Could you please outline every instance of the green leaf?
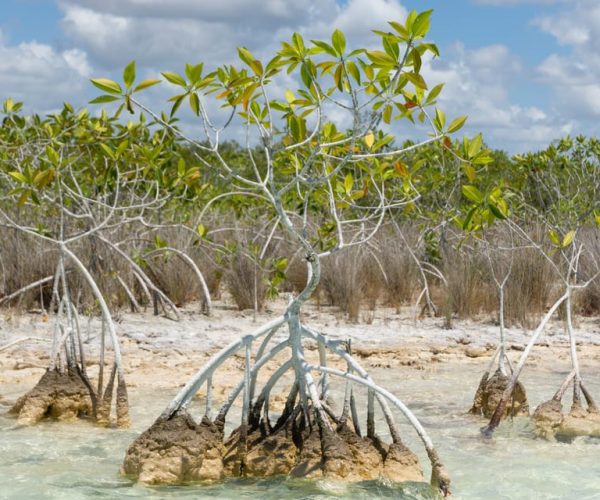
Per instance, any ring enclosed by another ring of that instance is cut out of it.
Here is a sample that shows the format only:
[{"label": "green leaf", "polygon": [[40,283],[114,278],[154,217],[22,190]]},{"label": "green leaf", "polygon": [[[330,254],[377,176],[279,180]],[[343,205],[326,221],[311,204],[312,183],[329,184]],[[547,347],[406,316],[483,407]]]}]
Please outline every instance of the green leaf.
[{"label": "green leaf", "polygon": [[59,162],[59,156],[57,152],[49,145],[47,145],[46,148],[46,154],[49,160],[53,165],[57,166]]},{"label": "green leaf", "polygon": [[411,34],[412,32],[413,37],[422,37],[426,35],[429,30],[430,26],[430,18],[433,11],[429,10],[421,13],[417,16],[412,25]]},{"label": "green leaf", "polygon": [[171,100],[175,101],[174,102],[170,114],[171,117],[175,115],[175,114],[179,108],[185,97],[185,94],[182,94],[174,97],[176,98]]},{"label": "green leaf", "polygon": [[480,152],[482,145],[482,136],[481,134],[477,134],[470,142],[468,148],[467,154],[469,158],[473,158],[475,156]]},{"label": "green leaf", "polygon": [[570,230],[564,237],[562,243],[562,247],[565,248],[569,246],[572,243],[575,236],[576,232],[575,230]]},{"label": "green leaf", "polygon": [[252,62],[256,59],[249,50],[244,47],[240,47],[239,49],[238,47],[238,54],[241,60],[245,63],[250,66]]},{"label": "green leaf", "polygon": [[441,92],[443,88],[444,84],[442,83],[433,87],[431,91],[429,93],[426,100],[425,104],[432,104],[433,102]]},{"label": "green leaf", "polygon": [[167,247],[168,245],[166,241],[158,235],[156,235],[154,239],[156,249],[159,249]]},{"label": "green leaf", "polygon": [[357,65],[352,61],[347,61],[346,63],[346,67],[349,74],[353,77],[356,82],[360,85],[361,81],[360,72]]},{"label": "green leaf", "polygon": [[186,87],[186,83],[182,76],[176,73],[172,72],[161,72],[161,74],[165,79],[171,83],[185,88]]},{"label": "green leaf", "polygon": [[458,131],[463,126],[467,119],[467,115],[459,117],[452,121],[448,128],[447,133],[452,133]]},{"label": "green leaf", "polygon": [[129,141],[127,140],[123,140],[118,146],[116,152],[116,156],[118,157],[122,155],[129,145]]},{"label": "green leaf", "polygon": [[330,45],[323,41],[317,40],[311,40],[312,43],[322,51],[323,51],[334,57],[338,57],[337,56],[335,49]]},{"label": "green leaf", "polygon": [[3,110],[5,113],[9,113],[13,112],[14,106],[14,100],[11,98],[7,98],[4,102],[3,106]]},{"label": "green leaf", "polygon": [[349,195],[353,187],[354,183],[354,179],[352,173],[348,173],[345,178],[344,181],[344,188],[347,195]]},{"label": "green leaf", "polygon": [[31,193],[31,191],[27,190],[25,191],[23,191],[19,198],[17,202],[17,205],[20,207],[24,205]]},{"label": "green leaf", "polygon": [[408,73],[404,73],[404,74],[409,81],[416,87],[425,90],[428,88],[426,83],[422,76],[419,74],[411,72],[406,72]]},{"label": "green leaf", "polygon": [[394,30],[398,32],[401,38],[406,39],[409,37],[408,33],[405,27],[403,26],[399,23],[391,21],[392,22],[388,22],[388,23]]},{"label": "green leaf", "polygon": [[553,230],[549,230],[548,234],[551,241],[554,245],[559,246],[561,245],[561,241],[559,236],[557,232]]},{"label": "green leaf", "polygon": [[27,183],[27,179],[21,172],[15,171],[13,171],[9,173],[9,175],[19,182],[23,183]]},{"label": "green leaf", "polygon": [[185,64],[185,72],[188,79],[192,84],[196,84],[200,79],[202,74],[203,64],[202,63],[195,65]]},{"label": "green leaf", "polygon": [[264,70],[262,64],[259,60],[255,60],[250,63],[251,70],[252,69],[257,76],[261,77],[263,74]]},{"label": "green leaf", "polygon": [[203,224],[199,224],[196,229],[196,231],[201,238],[203,238],[205,237],[207,233],[207,229],[206,228]]},{"label": "green leaf", "polygon": [[464,185],[462,188],[462,192],[465,197],[471,201],[478,204],[483,203],[484,197],[480,191],[474,186],[470,185]]},{"label": "green leaf", "polygon": [[470,224],[472,220],[473,217],[477,211],[477,207],[473,207],[468,213],[465,219],[462,223],[462,229],[465,230],[469,230],[470,228]]},{"label": "green leaf", "polygon": [[382,116],[385,123],[388,124],[391,122],[392,113],[393,109],[391,105],[387,105],[385,108]]},{"label": "green leaf", "polygon": [[374,50],[372,51],[366,51],[366,55],[375,65],[380,66],[385,66],[394,67],[395,63],[394,59],[384,52],[382,51]]},{"label": "green leaf", "polygon": [[112,159],[115,160],[115,154],[111,148],[107,145],[103,143],[100,143],[100,146],[107,155],[108,156]]},{"label": "green leaf", "polygon": [[133,92],[137,92],[149,87],[153,86],[161,82],[161,80],[157,79],[146,79],[141,82],[137,85],[133,91]]},{"label": "green leaf", "polygon": [[489,202],[491,203],[488,203],[488,206],[491,212],[495,217],[499,219],[504,220],[508,217],[503,213],[499,207],[493,203]]},{"label": "green leaf", "polygon": [[275,260],[274,264],[276,269],[279,271],[285,271],[288,265],[288,259],[286,258],[281,258],[276,260]]},{"label": "green leaf", "polygon": [[435,115],[434,123],[438,131],[442,131],[445,125],[445,121],[446,121],[445,115],[443,111],[437,108],[435,110]]},{"label": "green leaf", "polygon": [[384,35],[382,39],[382,45],[385,51],[389,56],[395,60],[398,60],[399,56],[399,46],[397,40],[397,38],[391,35]]},{"label": "green leaf", "polygon": [[476,172],[475,168],[468,164],[464,164],[463,168],[469,182],[474,182],[476,178]]},{"label": "green leaf", "polygon": [[200,104],[198,94],[194,92],[189,95],[189,103],[192,110],[196,115],[197,116],[199,116],[200,112]]},{"label": "green leaf", "polygon": [[103,95],[98,97],[88,102],[91,104],[102,104],[116,101],[120,99],[120,97],[109,95]]},{"label": "green leaf", "polygon": [[341,92],[343,92],[344,88],[343,73],[343,68],[341,64],[339,64],[336,69],[333,76],[334,77],[334,81],[337,87],[340,91]]},{"label": "green leaf", "polygon": [[129,89],[132,85],[135,80],[136,73],[135,64],[135,60],[132,60],[124,69],[123,76],[123,80],[126,87],[127,88]]},{"label": "green leaf", "polygon": [[122,95],[122,91],[121,86],[116,82],[112,80],[104,78],[97,79],[92,79],[90,80],[92,84],[101,90],[110,94]]},{"label": "green leaf", "polygon": [[337,53],[340,57],[345,51],[346,45],[346,40],[344,34],[337,28],[332,35],[332,44],[334,48]]}]

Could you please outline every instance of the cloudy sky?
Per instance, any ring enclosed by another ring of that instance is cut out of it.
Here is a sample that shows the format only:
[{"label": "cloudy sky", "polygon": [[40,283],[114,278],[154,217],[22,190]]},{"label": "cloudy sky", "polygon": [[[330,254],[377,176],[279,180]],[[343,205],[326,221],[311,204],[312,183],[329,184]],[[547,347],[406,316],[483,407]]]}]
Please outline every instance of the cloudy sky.
[{"label": "cloudy sky", "polygon": [[549,141],[567,134],[600,134],[600,1],[596,0],[0,0],[0,100],[9,97],[25,101],[27,112],[43,113],[58,109],[64,100],[83,107],[97,92],[89,83],[89,77],[117,76],[125,64],[135,58],[140,76],[156,76],[160,70],[180,70],[184,63],[204,61],[212,66],[232,61],[237,46],[246,46],[258,56],[268,56],[295,30],[312,37],[326,37],[335,27],[342,29],[353,46],[372,43],[371,29],[384,28],[389,20],[403,20],[408,10],[434,8],[430,38],[438,44],[442,58],[427,64],[425,71],[428,82],[447,82],[440,104],[449,115],[469,114],[467,133],[482,131],[489,145],[515,152],[544,147]]}]

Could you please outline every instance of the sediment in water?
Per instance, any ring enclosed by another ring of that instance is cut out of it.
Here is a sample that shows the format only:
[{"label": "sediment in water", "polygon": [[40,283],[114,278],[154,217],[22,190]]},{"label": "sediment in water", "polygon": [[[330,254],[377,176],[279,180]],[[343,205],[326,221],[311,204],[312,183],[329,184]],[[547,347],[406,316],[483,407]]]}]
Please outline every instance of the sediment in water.
[{"label": "sediment in water", "polygon": [[79,418],[93,417],[93,407],[89,390],[78,373],[62,373],[56,370],[47,370],[33,389],[19,399],[8,412],[17,416],[19,424],[34,424],[45,418],[51,418],[59,420],[71,420]]}]

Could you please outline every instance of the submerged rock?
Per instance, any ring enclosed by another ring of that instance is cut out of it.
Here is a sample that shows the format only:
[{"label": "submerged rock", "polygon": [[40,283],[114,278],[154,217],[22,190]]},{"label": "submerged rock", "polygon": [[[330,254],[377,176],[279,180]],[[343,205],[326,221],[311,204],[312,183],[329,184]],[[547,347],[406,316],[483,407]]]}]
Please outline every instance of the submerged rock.
[{"label": "submerged rock", "polygon": [[198,425],[186,412],[181,412],[168,420],[158,420],[132,443],[127,450],[121,472],[126,475],[146,484],[163,484],[168,485],[202,481],[215,481],[224,478],[223,459],[222,429],[206,418]]},{"label": "submerged rock", "polygon": [[563,408],[561,402],[553,399],[541,404],[537,407],[532,417],[534,428],[537,434],[546,439],[551,440],[558,438],[573,438],[579,436],[585,436],[600,437],[600,414],[596,411],[589,411],[584,409],[579,406],[575,406],[568,414],[563,414]]},{"label": "submerged rock", "polygon": [[16,415],[20,424],[34,424],[45,418],[51,418],[61,420],[71,420],[84,417],[89,417],[93,415],[93,408],[89,391],[79,374],[61,373],[56,370],[47,370],[33,389],[19,399],[9,411],[9,413]]},{"label": "submerged rock", "polygon": [[[509,382],[509,378],[498,370],[490,378],[486,372],[482,378],[475,395],[473,404],[470,413],[488,418],[491,418]],[[509,416],[529,416],[529,408],[526,393],[523,385],[517,381],[512,395],[508,402],[503,418]]]}]

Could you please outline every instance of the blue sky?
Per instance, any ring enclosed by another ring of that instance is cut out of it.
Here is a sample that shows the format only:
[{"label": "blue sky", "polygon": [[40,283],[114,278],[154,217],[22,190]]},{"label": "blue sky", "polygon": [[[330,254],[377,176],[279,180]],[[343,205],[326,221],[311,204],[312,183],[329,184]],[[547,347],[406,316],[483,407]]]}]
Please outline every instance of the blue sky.
[{"label": "blue sky", "polygon": [[[313,37],[325,37],[335,26],[344,30],[353,45],[369,43],[369,30],[384,27],[387,20],[402,18],[409,9],[434,9],[430,38],[440,46],[442,59],[426,63],[424,70],[429,82],[446,81],[446,89],[439,103],[449,115],[469,114],[467,133],[482,131],[489,145],[515,152],[545,147],[551,140],[569,134],[598,135],[600,124],[600,3],[596,0],[344,0],[157,0],[0,0],[0,98],[12,97],[26,102],[26,111],[44,113],[57,109],[65,100],[82,107],[96,93],[89,83],[90,76],[116,76],[128,61],[136,58],[141,76],[156,76],[160,70],[178,69],[186,62],[207,61],[211,66],[232,60],[237,46],[246,45],[257,54],[270,55],[280,41],[296,30]],[[161,93],[148,94],[154,107],[161,108]]]}]

